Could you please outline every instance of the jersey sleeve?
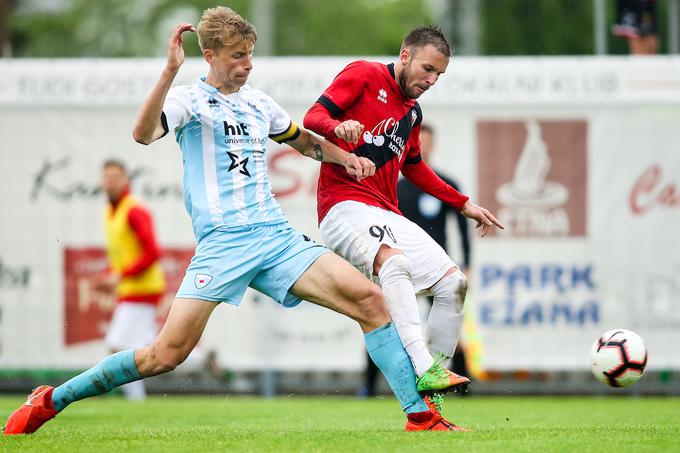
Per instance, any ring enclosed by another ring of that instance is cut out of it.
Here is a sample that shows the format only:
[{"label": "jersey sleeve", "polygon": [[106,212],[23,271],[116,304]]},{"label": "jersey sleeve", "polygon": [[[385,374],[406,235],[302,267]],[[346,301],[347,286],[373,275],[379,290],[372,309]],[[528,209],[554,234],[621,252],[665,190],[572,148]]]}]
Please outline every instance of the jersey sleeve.
[{"label": "jersey sleeve", "polygon": [[456,190],[451,186],[442,180],[421,158],[420,154],[418,154],[417,163],[411,163],[407,162],[401,169],[403,175],[424,192],[454,207],[460,211],[469,198]]},{"label": "jersey sleeve", "polygon": [[161,116],[162,124],[166,134],[171,131],[175,131],[188,123],[191,117],[191,112],[189,108],[190,101],[187,98],[185,87],[175,87],[170,89],[166,97]]},{"label": "jersey sleeve", "polygon": [[288,113],[271,97],[267,96],[267,101],[269,108],[270,117],[269,138],[279,143],[296,140],[300,134],[300,130],[296,123],[292,121]]},{"label": "jersey sleeve", "polygon": [[421,153],[421,143],[419,137],[421,128],[419,123],[416,127],[414,127],[407,143],[408,145],[408,149],[405,161],[405,164],[409,165],[413,165],[417,164],[422,160]]},{"label": "jersey sleeve", "polygon": [[317,101],[322,105],[336,118],[355,103],[362,95],[364,87],[369,80],[368,65],[367,61],[355,61],[346,66],[336,77],[331,84],[323,93]]}]

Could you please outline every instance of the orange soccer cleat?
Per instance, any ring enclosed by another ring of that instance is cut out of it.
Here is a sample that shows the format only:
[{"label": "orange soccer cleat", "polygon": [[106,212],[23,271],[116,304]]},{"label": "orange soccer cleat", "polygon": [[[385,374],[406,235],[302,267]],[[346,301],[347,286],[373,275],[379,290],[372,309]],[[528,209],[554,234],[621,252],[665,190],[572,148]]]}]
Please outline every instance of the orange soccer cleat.
[{"label": "orange soccer cleat", "polygon": [[28,397],[26,402],[10,415],[5,426],[3,431],[5,435],[22,434],[29,434],[34,432],[46,422],[56,416],[57,412],[53,407],[51,399],[54,387],[43,385],[35,389]]},{"label": "orange soccer cleat", "polygon": [[469,430],[452,423],[442,417],[438,412],[428,411],[429,412],[424,412],[409,414],[405,428],[405,431],[452,431],[465,432]]}]

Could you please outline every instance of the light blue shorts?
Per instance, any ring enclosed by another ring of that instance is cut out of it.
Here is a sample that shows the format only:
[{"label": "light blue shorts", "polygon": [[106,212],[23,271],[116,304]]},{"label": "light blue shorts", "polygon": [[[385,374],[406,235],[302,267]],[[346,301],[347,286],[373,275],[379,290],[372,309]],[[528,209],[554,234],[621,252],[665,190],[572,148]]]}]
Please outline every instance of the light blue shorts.
[{"label": "light blue shorts", "polygon": [[177,294],[177,298],[190,298],[239,305],[248,286],[272,298],[285,307],[292,307],[300,303],[301,299],[289,292],[290,288],[320,255],[330,252],[327,248],[316,243],[294,229],[287,223],[260,226],[244,230],[232,231],[218,229],[211,232],[200,240]]}]

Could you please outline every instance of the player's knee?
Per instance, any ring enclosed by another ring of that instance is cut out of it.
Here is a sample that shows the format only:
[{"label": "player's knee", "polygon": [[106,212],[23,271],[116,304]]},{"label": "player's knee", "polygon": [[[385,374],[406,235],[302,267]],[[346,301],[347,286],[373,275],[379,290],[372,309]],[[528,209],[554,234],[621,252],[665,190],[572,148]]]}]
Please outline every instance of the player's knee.
[{"label": "player's knee", "polygon": [[384,261],[380,269],[379,276],[381,282],[384,282],[392,280],[406,278],[410,280],[412,277],[412,264],[410,259],[406,256],[402,254],[397,254],[391,256]]},{"label": "player's knee", "polygon": [[456,293],[462,295],[463,297],[466,295],[468,288],[468,280],[465,274],[462,271],[458,270],[452,275],[456,275],[457,283]]},{"label": "player's knee", "polygon": [[467,278],[463,272],[457,269],[455,272],[445,276],[436,283],[431,289],[432,295],[437,299],[441,301],[451,301],[451,303],[455,303],[460,309],[464,304],[468,286],[468,282]]}]

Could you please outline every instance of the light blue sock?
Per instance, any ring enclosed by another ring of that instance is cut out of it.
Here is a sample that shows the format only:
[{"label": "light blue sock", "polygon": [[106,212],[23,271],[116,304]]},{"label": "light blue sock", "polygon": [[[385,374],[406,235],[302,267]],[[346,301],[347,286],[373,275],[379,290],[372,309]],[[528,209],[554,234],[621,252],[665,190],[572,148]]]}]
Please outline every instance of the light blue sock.
[{"label": "light blue sock", "polygon": [[142,377],[137,369],[134,359],[134,350],[126,350],[114,354],[103,360],[93,367],[54,389],[52,396],[52,402],[56,411],[60,411],[71,403],[85,398],[102,394],[107,392],[118,386],[141,379]]},{"label": "light blue sock", "polygon": [[371,358],[387,379],[388,383],[401,405],[405,413],[423,412],[429,410],[417,391],[416,382],[416,375],[411,362],[404,348],[394,325],[391,322],[364,335],[367,351]]}]

